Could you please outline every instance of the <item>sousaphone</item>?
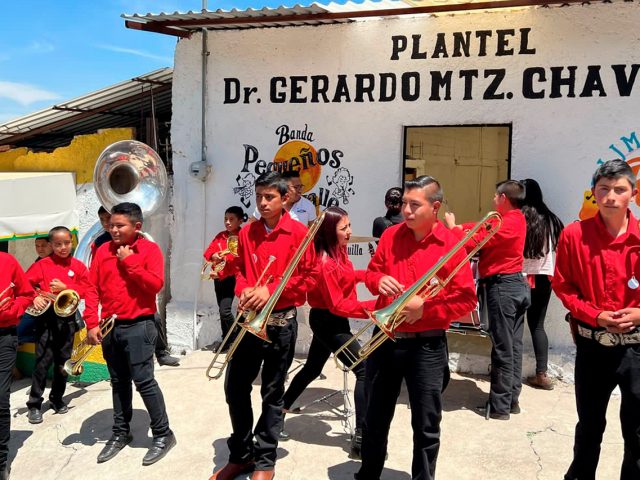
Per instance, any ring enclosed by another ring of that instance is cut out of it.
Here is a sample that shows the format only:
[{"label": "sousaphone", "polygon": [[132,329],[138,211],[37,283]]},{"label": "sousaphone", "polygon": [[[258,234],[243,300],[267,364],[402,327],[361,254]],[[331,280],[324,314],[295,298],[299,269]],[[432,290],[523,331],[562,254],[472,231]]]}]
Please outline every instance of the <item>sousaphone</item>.
[{"label": "sousaphone", "polygon": [[[102,206],[109,211],[116,205],[123,202],[131,202],[139,205],[145,218],[155,212],[163,203],[168,191],[168,178],[166,170],[160,157],[154,150],[144,143],[134,140],[124,140],[112,144],[105,148],[98,158],[94,169],[93,181],[96,194]],[[90,260],[91,251],[90,246],[104,230],[98,220],[82,238],[75,252],[74,256],[88,265]],[[151,239],[148,234],[144,234],[147,238]]]}]

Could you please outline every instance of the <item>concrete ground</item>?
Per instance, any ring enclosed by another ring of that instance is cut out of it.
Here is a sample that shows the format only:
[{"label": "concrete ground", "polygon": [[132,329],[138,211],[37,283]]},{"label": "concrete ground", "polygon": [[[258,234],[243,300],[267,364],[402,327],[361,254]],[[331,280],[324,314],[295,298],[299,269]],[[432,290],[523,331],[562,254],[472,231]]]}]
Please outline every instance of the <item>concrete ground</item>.
[{"label": "concrete ground", "polygon": [[[230,427],[223,391],[223,380],[207,381],[204,373],[213,353],[206,351],[198,351],[182,358],[181,367],[158,367],[156,375],[164,393],[171,425],[179,443],[163,460],[153,466],[143,467],[141,461],[151,442],[146,411],[138,395],[134,392],[133,442],[111,461],[98,466],[96,457],[110,436],[111,420],[111,391],[108,381],[86,386],[69,385],[66,397],[71,409],[66,415],[56,415],[51,410],[44,412],[44,423],[30,426],[25,415],[29,379],[16,382],[11,397],[12,415],[10,455],[12,462],[11,480],[96,478],[105,479],[207,479],[212,471],[225,464],[228,453],[226,442]],[[507,421],[486,420],[473,410],[485,401],[489,386],[488,377],[472,377],[454,374],[445,395],[442,442],[438,464],[438,479],[443,480],[487,479],[496,480],[561,479],[572,457],[573,430],[576,418],[572,385],[560,384],[551,392],[524,387],[521,398],[523,412]],[[287,415],[286,428],[293,438],[279,445],[276,478],[280,480],[352,479],[360,464],[348,458],[349,437],[337,415],[325,403],[310,406],[308,414]],[[390,434],[388,459],[382,478],[388,480],[409,480],[412,440],[406,394],[401,394]],[[610,404],[608,426],[603,445],[598,479],[618,479],[623,447],[618,417],[619,397],[614,396]],[[316,380],[299,400],[304,403],[341,388],[343,375],[330,360],[323,371],[327,378]],[[259,386],[253,391],[254,413],[259,408]]]}]

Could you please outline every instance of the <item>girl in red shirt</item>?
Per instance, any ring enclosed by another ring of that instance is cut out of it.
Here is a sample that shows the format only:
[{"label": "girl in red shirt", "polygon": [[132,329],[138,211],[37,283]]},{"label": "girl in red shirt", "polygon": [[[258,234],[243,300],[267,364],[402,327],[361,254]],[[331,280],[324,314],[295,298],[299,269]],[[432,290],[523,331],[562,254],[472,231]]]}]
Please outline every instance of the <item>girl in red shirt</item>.
[{"label": "girl in red shirt", "polygon": [[[231,206],[225,211],[224,220],[225,229],[216,235],[204,253],[205,260],[213,262],[212,269],[224,260],[225,267],[216,274],[212,273],[217,302],[219,309],[223,340],[234,322],[234,316],[232,312],[232,304],[234,297],[234,291],[236,283],[237,256],[230,253],[223,255],[219,254],[228,248],[228,240],[230,236],[237,236],[243,223],[248,219],[241,206]],[[234,338],[230,338],[226,345],[231,345]],[[214,350],[219,347],[220,342],[216,342]]]},{"label": "girl in red shirt", "polygon": [[[292,381],[283,398],[285,412],[290,411],[292,404],[311,382],[320,375],[325,364],[332,352],[337,350],[352,337],[348,318],[369,318],[366,309],[373,310],[374,302],[359,302],[356,295],[356,283],[364,281],[364,271],[355,271],[347,253],[347,244],[351,234],[351,227],[347,212],[339,207],[330,207],[325,210],[325,219],[314,239],[314,244],[317,255],[314,279],[317,283],[316,288],[308,291],[307,300],[311,308],[309,322],[313,337],[306,363]],[[351,444],[351,458],[360,458],[362,424],[366,406],[364,361],[353,369],[356,379],[354,394],[356,414],[356,431]],[[360,346],[353,344],[351,350],[352,356],[357,357]],[[348,366],[350,361],[345,357],[340,360]],[[283,432],[280,439],[288,439],[287,434]]]}]

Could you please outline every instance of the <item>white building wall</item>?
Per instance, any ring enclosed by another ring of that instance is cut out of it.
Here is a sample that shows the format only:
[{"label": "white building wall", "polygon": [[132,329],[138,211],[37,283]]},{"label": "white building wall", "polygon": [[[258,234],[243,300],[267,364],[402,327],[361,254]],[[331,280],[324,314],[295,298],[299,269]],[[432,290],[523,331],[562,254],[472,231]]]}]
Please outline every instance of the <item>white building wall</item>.
[{"label": "white building wall", "polygon": [[[640,11],[637,3],[616,3],[555,8],[535,8],[413,18],[393,18],[314,27],[277,28],[210,32],[209,39],[207,115],[207,159],[214,171],[204,184],[188,175],[188,164],[200,158],[201,35],[179,41],[176,52],[173,95],[172,143],[174,150],[173,243],[171,253],[171,300],[168,311],[170,341],[189,349],[203,346],[215,338],[219,331],[212,285],[200,284],[198,273],[206,244],[222,227],[223,211],[230,205],[240,204],[241,198],[233,189],[248,172],[242,172],[246,144],[257,148],[260,159],[271,162],[279,148],[276,129],[282,125],[314,132],[310,146],[342,151],[341,166],[347,168],[353,179],[347,204],[340,202],[349,212],[355,234],[369,235],[373,218],[384,213],[383,198],[385,189],[402,183],[403,127],[425,125],[512,124],[511,177],[539,179],[549,206],[567,223],[577,218],[597,160],[619,157],[609,146],[614,144],[628,159],[640,155],[640,149],[633,144],[630,151],[620,139],[636,131],[640,84],[633,87],[630,96],[621,96],[612,65],[625,64],[627,77],[640,59],[638,50]],[[285,104],[270,101],[270,81],[277,77],[307,76],[299,96],[310,99],[312,75],[327,75],[331,98],[340,75],[346,75],[352,102],[291,103],[290,89]],[[551,362],[561,369],[571,363],[572,347],[562,308],[554,298],[548,311],[547,326],[551,344]],[[398,79],[407,71],[420,76],[420,94],[417,100],[380,102],[378,84],[381,73],[394,73]],[[453,32],[491,30],[486,55],[480,56],[478,42],[472,39],[470,57],[451,57]],[[575,98],[568,98],[568,87],[562,87],[560,98],[550,98],[552,67],[564,67],[563,75],[569,75],[568,66],[575,66]],[[544,99],[523,98],[523,73],[530,67],[542,67],[547,77],[546,83],[534,83],[535,89],[545,89]],[[431,101],[431,71],[452,71],[450,100]],[[515,55],[496,55],[497,29],[528,29],[528,45],[521,45],[517,34],[505,48],[515,48]],[[225,78],[236,78],[242,86],[258,88],[247,103],[225,103]],[[370,74],[376,79],[375,101],[355,102],[355,74]],[[604,97],[594,87],[592,97],[580,97],[590,65],[599,65]],[[488,361],[484,355],[461,353],[459,368],[485,372]],[[335,189],[329,183],[337,169],[326,165],[310,193]],[[483,99],[496,68],[506,74],[497,91],[504,99]],[[465,82],[459,75],[462,70],[479,70],[473,82],[472,99],[464,100]],[[393,36],[406,36],[409,48],[392,61]],[[445,35],[449,58],[432,58],[438,34]],[[420,52],[427,50],[428,59],[411,59],[412,35],[421,35]],[[369,258],[367,250],[352,257],[356,267],[364,268]],[[524,373],[533,371],[532,353],[529,347]],[[520,48],[536,49],[534,54],[518,54]]]}]

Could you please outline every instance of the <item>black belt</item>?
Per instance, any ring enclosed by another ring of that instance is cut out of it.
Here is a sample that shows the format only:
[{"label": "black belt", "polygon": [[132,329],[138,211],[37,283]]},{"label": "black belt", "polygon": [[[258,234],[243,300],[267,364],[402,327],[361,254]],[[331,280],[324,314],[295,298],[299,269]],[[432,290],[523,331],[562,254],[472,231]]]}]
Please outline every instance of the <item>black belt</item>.
[{"label": "black belt", "polygon": [[4,327],[0,328],[0,336],[13,335],[17,335],[17,330],[16,326],[13,326],[9,327]]},{"label": "black belt", "polygon": [[142,315],[144,316],[140,316],[133,319],[126,319],[118,317],[117,318],[115,322],[116,325],[123,324],[133,324],[149,320],[155,320],[155,316],[153,315]]},{"label": "black belt", "polygon": [[432,329],[434,330],[429,330],[417,332],[403,332],[405,331],[398,332],[394,332],[394,337],[397,339],[408,339],[423,338],[444,337],[446,331],[442,329]]},{"label": "black belt", "polygon": [[491,284],[500,283],[507,280],[516,279],[524,279],[524,275],[520,272],[515,273],[503,274],[497,274],[485,277],[480,279],[480,283],[488,285]]}]

